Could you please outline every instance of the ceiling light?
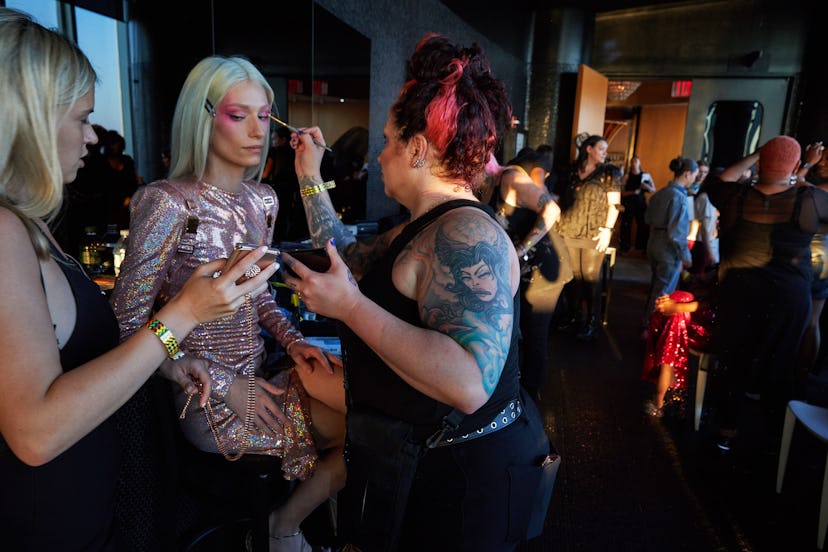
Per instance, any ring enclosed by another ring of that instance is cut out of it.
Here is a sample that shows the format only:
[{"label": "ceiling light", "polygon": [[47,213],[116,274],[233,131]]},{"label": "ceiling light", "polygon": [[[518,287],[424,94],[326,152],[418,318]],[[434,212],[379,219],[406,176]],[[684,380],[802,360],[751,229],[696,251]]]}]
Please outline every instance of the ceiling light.
[{"label": "ceiling light", "polygon": [[639,81],[609,81],[608,86],[607,98],[611,101],[623,101],[627,99],[638,89],[641,84]]}]

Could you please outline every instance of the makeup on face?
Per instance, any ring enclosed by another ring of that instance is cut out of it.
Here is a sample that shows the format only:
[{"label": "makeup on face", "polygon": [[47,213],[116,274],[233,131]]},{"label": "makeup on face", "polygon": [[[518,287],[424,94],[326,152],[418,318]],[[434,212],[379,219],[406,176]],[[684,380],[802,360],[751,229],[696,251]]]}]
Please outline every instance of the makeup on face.
[{"label": "makeup on face", "polygon": [[204,108],[210,117],[214,117],[210,136],[209,156],[211,165],[227,165],[236,168],[249,168],[260,164],[269,134],[269,119],[270,101],[263,86],[255,81],[243,81],[230,89],[222,98],[220,102],[204,102]]}]

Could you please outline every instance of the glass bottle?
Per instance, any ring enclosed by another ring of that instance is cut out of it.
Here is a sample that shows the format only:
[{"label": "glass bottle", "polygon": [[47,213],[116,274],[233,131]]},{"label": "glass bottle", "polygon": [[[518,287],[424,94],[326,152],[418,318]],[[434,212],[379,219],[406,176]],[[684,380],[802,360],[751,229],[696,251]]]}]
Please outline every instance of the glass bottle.
[{"label": "glass bottle", "polygon": [[100,274],[102,268],[101,263],[99,240],[97,235],[96,226],[87,226],[85,229],[85,234],[80,243],[79,254],[79,260],[85,271],[91,276]]}]

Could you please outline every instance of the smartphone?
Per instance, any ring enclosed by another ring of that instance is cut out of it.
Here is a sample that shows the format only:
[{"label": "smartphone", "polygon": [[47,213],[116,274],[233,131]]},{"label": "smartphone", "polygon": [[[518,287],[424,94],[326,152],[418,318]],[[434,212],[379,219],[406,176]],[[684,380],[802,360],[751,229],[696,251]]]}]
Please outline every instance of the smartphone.
[{"label": "smartphone", "polygon": [[[312,270],[319,272],[325,272],[330,268],[331,264],[327,251],[323,248],[314,248],[310,249],[300,249],[286,250],[283,252],[288,254]],[[299,277],[287,265],[283,265],[283,269],[292,277]]]},{"label": "smartphone", "polygon": [[[234,248],[223,268],[222,271],[226,271],[236,264],[241,256],[246,252],[256,249],[261,245],[240,242],[235,244]],[[274,262],[280,265],[281,252],[277,249],[273,248],[269,248],[266,252],[256,263],[262,270]],[[248,277],[242,276],[238,282],[244,281]]]}]

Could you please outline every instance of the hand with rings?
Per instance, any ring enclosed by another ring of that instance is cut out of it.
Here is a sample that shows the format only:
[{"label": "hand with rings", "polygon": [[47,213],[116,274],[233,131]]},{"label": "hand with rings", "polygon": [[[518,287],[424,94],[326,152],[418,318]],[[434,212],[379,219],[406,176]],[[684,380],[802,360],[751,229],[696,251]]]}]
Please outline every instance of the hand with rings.
[{"label": "hand with rings", "polygon": [[300,299],[303,295],[299,289],[299,287],[298,282],[294,281],[290,281],[292,282],[287,282],[288,288],[289,286]]}]

